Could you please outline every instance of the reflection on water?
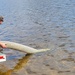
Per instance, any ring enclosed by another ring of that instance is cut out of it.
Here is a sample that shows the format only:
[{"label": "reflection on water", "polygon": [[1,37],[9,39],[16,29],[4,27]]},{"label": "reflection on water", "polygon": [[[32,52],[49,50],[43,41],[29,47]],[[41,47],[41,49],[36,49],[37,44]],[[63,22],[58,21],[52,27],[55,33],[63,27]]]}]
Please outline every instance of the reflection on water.
[{"label": "reflection on water", "polygon": [[16,71],[20,69],[25,66],[29,59],[32,55],[33,54],[26,54],[26,56],[25,56],[21,59],[19,59],[19,61],[15,67],[13,67],[15,68],[11,70]]},{"label": "reflection on water", "polygon": [[0,66],[1,67],[2,67],[0,70],[0,75],[11,75],[12,72],[17,71],[23,68],[27,63],[29,59],[32,55],[33,54],[27,54],[21,59],[19,59],[19,60],[15,67],[12,69],[7,70],[7,67],[3,66],[5,65]]}]

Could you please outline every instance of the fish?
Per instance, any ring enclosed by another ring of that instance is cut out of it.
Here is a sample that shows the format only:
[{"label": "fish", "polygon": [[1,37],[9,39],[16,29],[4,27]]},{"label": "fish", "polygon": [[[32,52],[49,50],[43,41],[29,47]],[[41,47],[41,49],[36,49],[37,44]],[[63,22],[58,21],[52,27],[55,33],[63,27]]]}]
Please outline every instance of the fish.
[{"label": "fish", "polygon": [[8,49],[18,50],[19,51],[24,52],[28,54],[32,54],[40,52],[44,52],[50,50],[49,48],[45,49],[36,49],[25,45],[14,42],[6,41],[0,41],[1,42],[5,44]]}]

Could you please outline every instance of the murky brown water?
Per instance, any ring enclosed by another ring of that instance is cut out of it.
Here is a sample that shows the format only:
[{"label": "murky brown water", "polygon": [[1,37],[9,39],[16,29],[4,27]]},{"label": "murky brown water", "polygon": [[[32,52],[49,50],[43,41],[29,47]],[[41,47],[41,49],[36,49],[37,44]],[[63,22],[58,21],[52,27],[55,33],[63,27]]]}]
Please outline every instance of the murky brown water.
[{"label": "murky brown water", "polygon": [[12,50],[8,50],[4,49],[5,50],[1,51],[7,55],[7,61],[2,63],[0,63],[0,75],[68,75],[75,75],[75,0],[64,0],[66,1],[60,0],[13,0],[0,0],[0,15],[3,15],[5,19],[4,23],[0,27],[0,39],[2,40],[6,40],[16,42],[27,45],[31,47],[33,47],[37,49],[51,48],[51,50],[46,52],[34,54],[32,55],[27,55],[24,53]]}]

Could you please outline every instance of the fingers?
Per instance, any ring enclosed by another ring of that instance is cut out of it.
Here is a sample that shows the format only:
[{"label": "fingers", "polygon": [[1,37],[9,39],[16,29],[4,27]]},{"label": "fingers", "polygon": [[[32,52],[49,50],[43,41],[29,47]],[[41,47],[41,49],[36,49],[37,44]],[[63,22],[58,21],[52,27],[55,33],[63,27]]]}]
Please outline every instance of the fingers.
[{"label": "fingers", "polygon": [[3,48],[7,48],[6,45],[7,44],[1,43],[0,42],[0,46]]}]

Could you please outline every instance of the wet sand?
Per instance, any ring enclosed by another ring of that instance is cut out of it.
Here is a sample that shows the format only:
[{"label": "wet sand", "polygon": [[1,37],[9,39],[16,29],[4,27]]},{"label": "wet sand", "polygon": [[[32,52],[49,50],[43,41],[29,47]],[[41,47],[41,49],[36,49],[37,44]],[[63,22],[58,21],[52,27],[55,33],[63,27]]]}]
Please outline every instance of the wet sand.
[{"label": "wet sand", "polygon": [[6,1],[1,0],[0,5],[0,15],[3,15],[5,18],[4,24],[0,26],[0,39],[2,40],[11,41],[27,45],[28,46],[33,47],[37,49],[42,49],[49,48],[52,50],[45,52],[39,53],[31,55],[26,55],[26,53],[24,53],[17,51],[6,49],[5,48],[2,52],[6,54],[7,56],[7,61],[2,63],[0,63],[0,75],[68,75],[75,75],[75,21],[75,13],[74,15],[75,9],[75,1],[73,0],[64,0],[66,1],[60,0],[61,1],[53,0],[32,0],[14,0],[16,1],[10,0],[4,0]]}]

